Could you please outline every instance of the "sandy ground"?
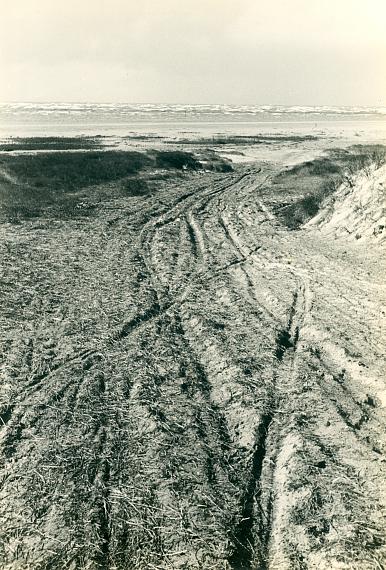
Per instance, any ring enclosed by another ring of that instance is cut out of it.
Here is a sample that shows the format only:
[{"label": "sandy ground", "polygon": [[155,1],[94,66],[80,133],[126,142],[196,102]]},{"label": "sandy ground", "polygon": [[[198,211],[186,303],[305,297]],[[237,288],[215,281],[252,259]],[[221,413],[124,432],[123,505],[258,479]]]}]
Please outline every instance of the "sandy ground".
[{"label": "sandy ground", "polygon": [[285,197],[272,182],[282,167],[279,163],[258,162],[238,165],[232,174],[198,173],[161,186],[156,196],[107,200],[92,219],[59,221],[41,218],[1,228],[2,268],[1,351],[3,378],[0,389],[1,418],[0,561],[1,570],[155,569],[370,570],[386,568],[385,362],[385,262],[381,211],[384,206],[385,169],[342,187],[317,218],[296,231],[284,227],[276,214]]}]

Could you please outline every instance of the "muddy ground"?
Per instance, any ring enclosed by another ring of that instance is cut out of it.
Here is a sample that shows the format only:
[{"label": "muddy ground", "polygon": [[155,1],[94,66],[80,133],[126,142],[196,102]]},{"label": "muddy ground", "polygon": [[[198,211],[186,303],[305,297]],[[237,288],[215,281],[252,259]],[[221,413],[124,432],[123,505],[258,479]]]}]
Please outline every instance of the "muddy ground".
[{"label": "muddy ground", "polygon": [[[334,214],[326,230],[326,195],[331,209],[355,196],[358,181],[339,153],[339,168],[317,162],[292,169],[268,161],[234,166],[233,171],[218,172],[186,166],[181,170],[147,171],[139,193],[131,191],[139,177],[87,183],[69,210],[68,198],[57,208],[50,197],[43,207],[25,212],[4,202],[1,227],[1,360],[3,377],[0,389],[0,569],[5,570],[133,570],[162,569],[237,570],[380,569],[386,567],[385,359],[385,262],[382,220],[382,177],[377,187],[381,199],[370,204],[361,220],[361,235],[346,224],[347,218]],[[1,163],[3,193],[31,191],[9,157]],[[363,175],[369,180],[377,170],[371,166]],[[324,224],[311,219],[324,211]],[[356,213],[363,202],[355,201]]]}]

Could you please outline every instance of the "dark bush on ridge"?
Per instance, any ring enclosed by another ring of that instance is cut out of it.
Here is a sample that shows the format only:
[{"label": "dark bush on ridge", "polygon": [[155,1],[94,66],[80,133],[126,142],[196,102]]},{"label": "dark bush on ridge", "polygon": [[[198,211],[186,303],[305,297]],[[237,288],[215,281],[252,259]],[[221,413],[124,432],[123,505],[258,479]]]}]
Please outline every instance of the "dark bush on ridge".
[{"label": "dark bush on ridge", "polygon": [[156,168],[164,168],[166,169],[171,168],[179,170],[185,169],[198,170],[202,168],[201,164],[191,153],[187,153],[182,151],[154,151],[154,155],[156,160]]},{"label": "dark bush on ridge", "polygon": [[327,158],[319,158],[321,159],[316,159],[296,165],[287,171],[287,174],[291,174],[295,175],[300,174],[305,174],[319,176],[323,176],[327,174],[336,174],[340,172],[341,168],[335,163],[331,160]]}]

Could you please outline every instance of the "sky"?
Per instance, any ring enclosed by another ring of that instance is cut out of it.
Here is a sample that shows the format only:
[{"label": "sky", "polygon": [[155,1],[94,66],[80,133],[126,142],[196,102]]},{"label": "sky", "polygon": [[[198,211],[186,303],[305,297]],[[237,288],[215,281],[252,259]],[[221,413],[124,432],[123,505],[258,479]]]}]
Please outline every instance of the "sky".
[{"label": "sky", "polygon": [[386,105],[386,0],[0,0],[0,101],[67,102],[207,103],[307,105]]}]

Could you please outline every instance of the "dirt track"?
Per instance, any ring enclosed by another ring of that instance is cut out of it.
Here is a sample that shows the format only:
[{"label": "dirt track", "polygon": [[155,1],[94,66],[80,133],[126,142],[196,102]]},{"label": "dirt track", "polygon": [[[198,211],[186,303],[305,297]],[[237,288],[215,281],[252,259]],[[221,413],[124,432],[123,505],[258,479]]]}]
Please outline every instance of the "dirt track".
[{"label": "dirt track", "polygon": [[234,173],[193,175],[174,185],[166,184],[156,199],[138,198],[106,203],[96,217],[87,221],[49,222],[39,221],[3,227],[3,361],[5,377],[0,390],[1,416],[0,567],[5,570],[152,569],[380,569],[386,564],[385,525],[386,506],[384,353],[385,319],[384,257],[381,244],[326,235],[317,225],[291,232],[275,216],[284,197],[271,186],[278,167],[263,163],[238,167]]}]

